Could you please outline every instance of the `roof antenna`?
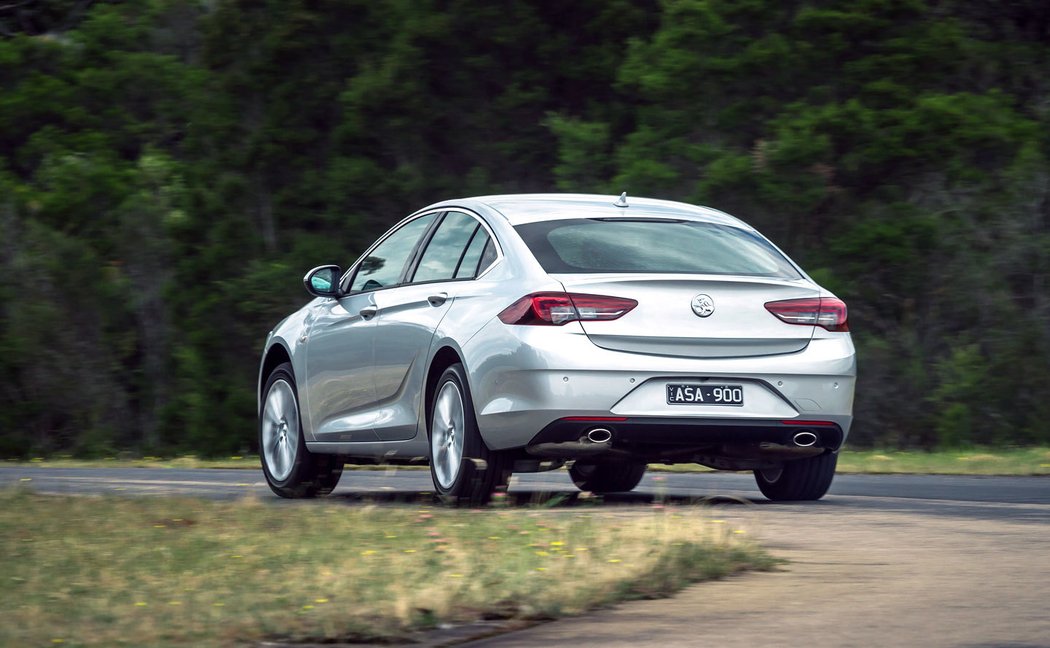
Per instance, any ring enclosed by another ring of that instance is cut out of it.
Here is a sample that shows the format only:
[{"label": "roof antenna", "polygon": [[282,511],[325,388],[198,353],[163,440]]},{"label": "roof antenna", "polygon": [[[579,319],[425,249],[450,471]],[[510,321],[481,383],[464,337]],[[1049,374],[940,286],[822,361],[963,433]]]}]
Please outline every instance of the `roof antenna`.
[{"label": "roof antenna", "polygon": [[621,194],[618,200],[613,204],[617,207],[621,208],[625,208],[629,207],[627,200],[627,192],[625,191],[621,193]]}]

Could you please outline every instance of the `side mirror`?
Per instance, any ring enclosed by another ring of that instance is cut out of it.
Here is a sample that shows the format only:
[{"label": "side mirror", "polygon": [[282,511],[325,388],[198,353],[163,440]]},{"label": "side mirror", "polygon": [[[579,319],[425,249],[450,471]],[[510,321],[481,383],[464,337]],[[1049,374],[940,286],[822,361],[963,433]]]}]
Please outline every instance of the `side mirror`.
[{"label": "side mirror", "polygon": [[309,271],[304,277],[303,282],[306,289],[310,294],[319,297],[331,298],[340,296],[339,282],[342,274],[340,267],[336,265],[323,265],[315,268]]}]

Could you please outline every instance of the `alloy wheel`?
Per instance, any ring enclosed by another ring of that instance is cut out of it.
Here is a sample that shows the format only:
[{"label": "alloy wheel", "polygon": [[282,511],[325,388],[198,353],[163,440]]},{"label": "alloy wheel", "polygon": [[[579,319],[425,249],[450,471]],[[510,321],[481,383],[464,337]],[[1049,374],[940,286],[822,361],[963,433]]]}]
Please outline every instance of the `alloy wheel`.
[{"label": "alloy wheel", "polygon": [[267,395],[262,417],[261,444],[266,467],[275,481],[280,482],[286,480],[291,473],[295,463],[299,445],[299,412],[291,384],[280,378],[273,383]]},{"label": "alloy wheel", "polygon": [[442,385],[435,401],[431,429],[431,459],[433,463],[436,480],[441,487],[446,489],[451,488],[459,475],[463,454],[465,426],[465,414],[462,396],[456,383],[450,380]]}]

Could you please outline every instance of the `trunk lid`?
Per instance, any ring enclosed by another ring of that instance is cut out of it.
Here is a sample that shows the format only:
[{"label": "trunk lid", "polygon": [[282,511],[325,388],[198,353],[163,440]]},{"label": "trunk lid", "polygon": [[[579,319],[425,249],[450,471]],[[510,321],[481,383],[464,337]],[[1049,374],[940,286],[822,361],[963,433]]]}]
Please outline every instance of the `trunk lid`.
[{"label": "trunk lid", "polygon": [[[580,321],[590,341],[597,346],[611,350],[676,357],[725,358],[764,356],[793,353],[806,349],[812,337],[815,327],[786,324],[765,309],[764,304],[771,301],[819,297],[819,289],[804,279],[788,279],[742,276],[643,274],[558,274],[553,276],[562,283],[567,292],[624,297],[637,300],[638,306],[615,321]],[[703,318],[694,312],[693,301],[697,298],[700,312],[714,309]]]}]

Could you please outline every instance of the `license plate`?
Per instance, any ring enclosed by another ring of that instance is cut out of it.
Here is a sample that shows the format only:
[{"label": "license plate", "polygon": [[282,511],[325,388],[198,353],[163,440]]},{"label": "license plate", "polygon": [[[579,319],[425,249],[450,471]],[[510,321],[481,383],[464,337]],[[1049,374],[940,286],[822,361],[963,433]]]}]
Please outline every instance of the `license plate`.
[{"label": "license plate", "polygon": [[691,404],[718,405],[739,406],[743,405],[743,393],[742,386],[738,385],[708,384],[667,384],[666,389],[667,404]]}]

